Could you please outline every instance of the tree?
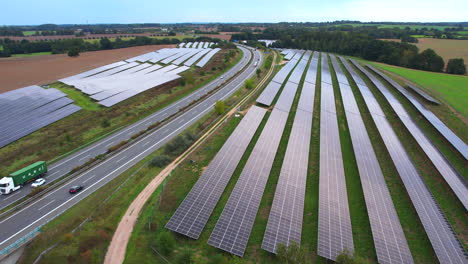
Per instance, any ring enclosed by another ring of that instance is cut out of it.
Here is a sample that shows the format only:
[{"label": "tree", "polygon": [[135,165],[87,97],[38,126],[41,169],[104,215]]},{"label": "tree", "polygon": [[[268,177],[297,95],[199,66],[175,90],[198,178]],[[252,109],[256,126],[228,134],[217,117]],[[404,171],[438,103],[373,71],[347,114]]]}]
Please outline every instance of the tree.
[{"label": "tree", "polygon": [[101,126],[104,128],[109,127],[111,124],[109,120],[107,119],[105,119],[101,121]]},{"label": "tree", "polygon": [[245,85],[246,89],[247,89],[249,90],[254,88],[254,81],[252,79],[248,79],[245,81]]},{"label": "tree", "polygon": [[466,66],[463,58],[455,58],[453,59],[449,59],[446,72],[452,74],[458,74],[463,75],[467,73]]},{"label": "tree", "polygon": [[256,71],[257,76],[259,77],[261,73],[262,72],[260,68],[259,67]]},{"label": "tree", "polygon": [[419,54],[415,55],[412,59],[410,65],[411,63],[412,68],[429,71],[438,72],[442,72],[442,71],[444,67],[444,63],[443,58],[436,54],[434,50],[431,49],[427,49],[425,50]]},{"label": "tree", "polygon": [[68,56],[71,57],[78,57],[80,55],[80,51],[78,47],[72,47],[68,52]]},{"label": "tree", "polygon": [[176,242],[174,238],[170,232],[164,231],[166,232],[160,232],[157,237],[156,240],[156,245],[158,250],[164,255],[169,255],[174,249]]},{"label": "tree", "polygon": [[111,41],[107,38],[102,38],[100,41],[101,50],[102,49],[112,49],[112,45]]},{"label": "tree", "polygon": [[336,259],[336,263],[345,264],[368,264],[369,262],[369,261],[359,256],[354,255],[354,256],[346,249],[345,249],[338,255]]},{"label": "tree", "polygon": [[290,264],[299,264],[306,263],[306,255],[303,249],[301,249],[299,245],[295,242],[292,242],[288,247],[284,244],[279,244],[277,248],[277,256],[281,261],[281,263]]},{"label": "tree", "polygon": [[219,114],[220,114],[224,113],[225,109],[225,105],[224,101],[217,101],[215,104],[215,111]]}]

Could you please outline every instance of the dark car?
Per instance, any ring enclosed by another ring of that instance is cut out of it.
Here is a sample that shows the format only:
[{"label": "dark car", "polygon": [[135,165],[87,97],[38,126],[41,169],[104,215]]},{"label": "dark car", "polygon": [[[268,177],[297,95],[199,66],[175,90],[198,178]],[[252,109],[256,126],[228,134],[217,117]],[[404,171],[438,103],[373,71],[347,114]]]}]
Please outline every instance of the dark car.
[{"label": "dark car", "polygon": [[69,191],[70,194],[74,194],[77,193],[83,189],[83,187],[81,186],[74,186],[70,188]]}]

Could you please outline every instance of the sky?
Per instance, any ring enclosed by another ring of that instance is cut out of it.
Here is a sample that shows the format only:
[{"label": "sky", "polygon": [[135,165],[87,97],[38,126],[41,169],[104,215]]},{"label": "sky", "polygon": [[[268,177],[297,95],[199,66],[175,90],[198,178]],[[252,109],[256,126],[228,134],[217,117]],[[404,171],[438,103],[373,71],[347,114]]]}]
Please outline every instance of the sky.
[{"label": "sky", "polygon": [[34,25],[50,23],[59,24],[136,23],[171,23],[194,22],[319,22],[341,20],[377,21],[414,22],[457,22],[468,21],[468,0],[462,0],[320,0],[272,0],[266,1],[244,0],[181,0],[170,1],[152,0],[15,0],[13,1],[4,1],[1,6],[3,11],[0,17],[0,25]]}]

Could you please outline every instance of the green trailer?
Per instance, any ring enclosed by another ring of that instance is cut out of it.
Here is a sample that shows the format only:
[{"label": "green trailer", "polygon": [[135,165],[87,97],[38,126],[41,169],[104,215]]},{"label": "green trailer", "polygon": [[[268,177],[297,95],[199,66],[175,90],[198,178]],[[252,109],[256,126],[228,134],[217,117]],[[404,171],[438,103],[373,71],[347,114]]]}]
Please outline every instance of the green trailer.
[{"label": "green trailer", "polygon": [[24,168],[12,173],[8,176],[0,179],[0,193],[5,194],[9,194],[9,193],[18,189],[24,184],[32,180],[44,175],[47,171],[47,165],[45,161],[39,161]]}]

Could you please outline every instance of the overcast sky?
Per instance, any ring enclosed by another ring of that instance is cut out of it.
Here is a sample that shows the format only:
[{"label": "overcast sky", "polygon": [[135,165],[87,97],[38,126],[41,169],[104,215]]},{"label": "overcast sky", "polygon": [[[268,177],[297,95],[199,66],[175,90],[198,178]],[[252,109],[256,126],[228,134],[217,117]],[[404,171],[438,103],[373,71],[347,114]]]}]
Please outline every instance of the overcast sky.
[{"label": "overcast sky", "polygon": [[0,25],[29,25],[51,23],[59,24],[112,23],[169,23],[192,22],[280,22],[284,21],[293,22],[317,22],[340,20],[380,21],[437,22],[455,22],[468,21],[468,0],[462,0],[327,0],[272,0],[266,1],[244,0],[178,0],[172,1],[150,0],[16,0],[12,1],[2,1],[1,7],[3,12],[0,18]]}]

